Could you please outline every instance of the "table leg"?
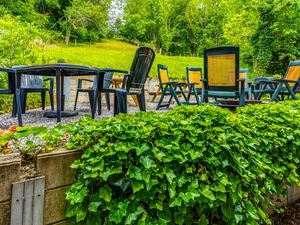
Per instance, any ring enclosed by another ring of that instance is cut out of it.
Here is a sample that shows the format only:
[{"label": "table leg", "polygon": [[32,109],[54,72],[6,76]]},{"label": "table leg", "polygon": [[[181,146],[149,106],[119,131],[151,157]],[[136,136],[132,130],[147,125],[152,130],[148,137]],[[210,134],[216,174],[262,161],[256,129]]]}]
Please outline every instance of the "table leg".
[{"label": "table leg", "polygon": [[[92,118],[96,117],[95,116],[97,105],[98,100],[99,96],[100,98],[102,97],[98,95],[100,95],[100,91],[101,91],[103,87],[104,77],[105,73],[104,72],[100,72],[95,75],[97,76],[96,83],[97,81],[96,85],[96,89],[94,93],[94,99],[93,108],[91,113]],[[101,114],[101,105],[102,104],[98,105],[99,109],[99,114]]]},{"label": "table leg", "polygon": [[61,74],[61,111],[64,111],[65,107],[65,102],[64,87],[64,76],[65,75]]},{"label": "table leg", "polygon": [[16,102],[17,108],[18,124],[19,126],[23,126],[22,118],[22,114],[21,97],[20,89],[21,83],[21,77],[22,75],[17,76],[17,72],[15,72],[15,90]]},{"label": "table leg", "polygon": [[61,72],[58,68],[56,71],[56,93],[57,97],[56,95],[57,105],[57,114],[56,112],[57,118],[57,122],[61,122]]}]

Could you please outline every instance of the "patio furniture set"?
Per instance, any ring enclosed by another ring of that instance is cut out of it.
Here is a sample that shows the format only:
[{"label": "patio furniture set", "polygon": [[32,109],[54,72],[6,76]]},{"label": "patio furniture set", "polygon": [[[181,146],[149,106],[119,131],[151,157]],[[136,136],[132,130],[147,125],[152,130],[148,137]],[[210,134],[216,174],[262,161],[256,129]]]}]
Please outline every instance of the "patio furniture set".
[{"label": "patio furniture set", "polygon": [[[91,116],[94,118],[98,105],[98,114],[101,115],[101,95],[105,96],[107,107],[110,111],[110,93],[114,94],[114,115],[121,113],[127,113],[127,96],[130,95],[139,107],[141,111],[146,111],[145,92],[145,83],[154,60],[155,54],[151,48],[145,47],[139,47],[136,52],[129,72],[123,70],[119,70],[108,68],[100,68],[67,64],[53,64],[34,66],[17,66],[10,68],[0,68],[0,72],[5,72],[8,76],[8,89],[0,89],[0,94],[8,94],[13,95],[13,104],[12,117],[18,117],[19,126],[23,126],[22,117],[22,113],[25,113],[26,105],[26,97],[28,92],[40,92],[42,100],[42,108],[45,109],[45,96],[48,91],[50,98],[51,110],[44,113],[45,117],[57,117],[57,122],[61,122],[61,117],[65,117],[77,115],[76,109],[79,93],[83,92],[88,93],[91,111]],[[300,60],[296,61],[290,63],[284,78],[280,79],[264,78],[255,78],[253,83],[249,82],[248,77],[248,69],[240,69],[239,64],[239,47],[217,47],[204,50],[204,77],[202,74],[202,68],[198,67],[187,67],[186,72],[187,82],[179,82],[173,81],[169,78],[168,67],[164,65],[158,64],[159,89],[154,95],[152,101],[161,91],[161,96],[156,108],[157,110],[163,107],[169,107],[174,98],[177,105],[188,104],[195,104],[199,105],[203,102],[208,102],[214,99],[213,103],[221,106],[230,108],[238,106],[243,106],[247,103],[258,103],[264,94],[270,94],[270,101],[275,101],[284,100],[285,96],[289,96],[293,99],[297,99],[296,94],[300,80]],[[78,81],[74,107],[74,111],[65,111],[65,103],[64,78],[74,76],[90,76],[94,75],[94,80],[80,78]],[[54,111],[54,98],[53,94],[54,86],[54,80],[56,91],[56,111]],[[120,73],[124,74],[123,78],[113,78],[114,73]],[[93,83],[92,88],[84,88],[83,83]],[[49,82],[49,87],[44,87],[44,82]],[[168,102],[164,102],[165,96],[169,96]],[[191,102],[191,96],[194,96],[196,102]],[[181,96],[184,100],[179,100]],[[45,80],[42,76],[46,76]]]},{"label": "patio furniture set", "polygon": [[[247,104],[254,104],[261,103],[262,96],[265,94],[270,94],[270,101],[279,101],[284,100],[286,96],[296,100],[296,95],[300,80],[300,60],[291,62],[288,67],[286,74],[282,79],[275,79],[271,77],[261,77],[255,78],[253,83],[249,82],[248,69],[239,69],[239,47],[218,47],[204,50],[204,77],[202,74],[202,68],[196,67],[186,67],[186,78],[187,82],[177,82],[173,81],[169,78],[167,66],[158,64],[159,91],[162,93],[156,109],[163,107],[169,107],[174,98],[177,105],[188,104],[201,104],[201,102],[209,102],[209,100],[214,99],[213,104],[228,108],[233,108]],[[196,102],[191,102],[189,97],[195,96]],[[165,96],[171,96],[167,102],[163,103]],[[152,102],[158,95],[158,91],[153,97]],[[183,100],[181,102],[179,96],[182,96]]]}]

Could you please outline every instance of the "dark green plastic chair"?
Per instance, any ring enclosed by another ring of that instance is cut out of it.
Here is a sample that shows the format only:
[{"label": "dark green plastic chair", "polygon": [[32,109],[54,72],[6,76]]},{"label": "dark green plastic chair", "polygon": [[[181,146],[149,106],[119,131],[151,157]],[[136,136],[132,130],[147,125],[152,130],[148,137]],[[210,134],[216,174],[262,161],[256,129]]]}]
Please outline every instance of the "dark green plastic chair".
[{"label": "dark green plastic chair", "polygon": [[[77,106],[78,96],[80,92],[87,93],[88,93],[91,111],[93,109],[93,105],[96,88],[96,81],[97,77],[95,76],[94,80],[88,79],[78,79],[77,89],[75,99],[74,107],[74,111],[75,111]],[[111,85],[112,84],[113,72],[106,72],[104,76],[104,81],[103,88],[108,89]],[[108,92],[105,93],[105,98],[107,106],[107,109],[110,110],[110,96]],[[83,82],[86,82],[93,83],[93,86],[90,88],[83,88]],[[100,111],[101,105],[101,96],[102,98],[101,94],[98,99],[98,112],[99,116],[101,113],[101,109]]]},{"label": "dark green plastic chair", "polygon": [[245,93],[247,97],[247,100],[251,100],[252,98],[252,90],[251,85],[253,84],[249,82],[249,71],[246,67],[246,69],[240,69],[240,79],[243,78],[245,79]]},{"label": "dark green plastic chair", "polygon": [[188,83],[187,83],[189,90],[187,98],[189,103],[189,104],[193,104],[190,101],[190,96],[193,95],[195,96],[196,102],[199,106],[201,103],[200,99],[198,95],[202,96],[201,95],[203,87],[202,78],[202,69],[203,68],[190,66],[186,68],[186,72],[187,78]]},{"label": "dark green plastic chair", "polygon": [[15,117],[17,112],[16,98],[15,93],[15,71],[11,69],[7,68],[0,68],[0,76],[7,76],[7,85],[3,85],[7,87],[3,87],[2,88],[2,84],[0,90],[0,95],[13,95],[13,101],[12,112],[12,116]]},{"label": "dark green plastic chair", "polygon": [[[180,101],[178,97],[179,94],[182,94],[185,100],[185,103],[189,102],[188,101],[182,86],[184,83],[175,82],[170,80],[168,73],[168,67],[164,65],[158,64],[158,73],[159,83],[162,94],[159,101],[157,106],[156,109],[157,110],[162,107],[167,107],[168,109],[170,105],[173,98],[175,99],[176,103],[180,106],[183,102]],[[165,96],[170,96],[170,97],[167,103],[163,103]]]},{"label": "dark green plastic chair", "polygon": [[245,106],[245,79],[240,79],[239,76],[240,69],[239,68],[239,47],[234,47],[230,46],[228,47],[219,47],[207,49],[204,50],[204,91],[202,94],[202,99],[206,102],[208,102],[210,97],[216,99],[220,98],[225,99],[239,99],[239,106]]},{"label": "dark green plastic chair", "polygon": [[300,60],[296,60],[298,61],[294,61],[290,62],[284,78],[280,79],[273,79],[263,80],[258,83],[259,85],[264,86],[269,86],[269,88],[268,89],[264,88],[255,90],[254,92],[258,94],[261,98],[261,95],[265,93],[269,93],[271,96],[270,101],[279,101],[281,96],[281,100],[284,100],[285,95],[286,96],[290,97],[294,100],[298,99],[296,95],[297,90],[299,86],[300,80]]},{"label": "dark green plastic chair", "polygon": [[147,47],[139,47],[136,52],[129,74],[126,74],[123,79],[122,88],[110,89],[103,89],[104,92],[114,92],[114,115],[121,113],[127,113],[127,96],[129,95],[137,97],[139,107],[141,111],[146,111],[146,104],[145,99],[144,86],[152,65],[155,58],[155,52],[151,48]]}]

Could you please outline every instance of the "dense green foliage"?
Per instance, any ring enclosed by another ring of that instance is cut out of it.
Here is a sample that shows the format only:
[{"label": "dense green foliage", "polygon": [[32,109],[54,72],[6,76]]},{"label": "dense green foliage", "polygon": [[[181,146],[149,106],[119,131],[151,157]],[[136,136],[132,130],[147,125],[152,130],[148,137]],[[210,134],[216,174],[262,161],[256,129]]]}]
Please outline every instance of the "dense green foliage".
[{"label": "dense green foliage", "polygon": [[[66,1],[60,0],[30,0],[26,1],[20,0],[0,0],[1,5],[0,14],[11,14],[13,18],[18,17],[16,23],[20,22],[44,31],[48,34],[59,39],[63,38],[66,43],[89,42],[93,43],[103,38],[120,37],[132,43],[150,45],[161,51],[165,55],[178,55],[201,56],[205,48],[223,45],[237,45],[241,47],[242,60],[255,70],[258,75],[283,73],[288,63],[300,57],[300,28],[299,24],[300,2],[296,0],[172,0],[73,0]],[[25,37],[31,31],[21,32],[20,39]]]},{"label": "dense green foliage", "polygon": [[238,45],[241,49],[241,55],[244,62],[254,66],[254,71],[259,75],[265,75],[265,73],[275,74],[278,73],[283,74],[286,69],[288,63],[293,60],[299,59],[300,55],[300,28],[299,24],[300,2],[297,0],[228,0],[224,1],[220,0],[177,0],[173,1],[169,0],[146,0],[141,2],[138,0],[127,0],[127,4],[125,8],[125,23],[121,31],[124,37],[131,41],[152,43],[159,48],[166,54],[202,55],[205,48],[223,45]]},{"label": "dense green foliage", "polygon": [[300,138],[300,101],[250,106],[240,109],[235,113],[210,105],[204,105],[199,107],[182,106],[166,113],[146,113],[142,112],[132,115],[120,115],[114,118],[95,121],[86,117],[71,125],[67,147],[85,150],[82,159],[75,162],[72,167],[78,170],[77,180],[68,191],[66,197],[68,203],[67,216],[71,217],[75,216],[78,224],[243,224],[270,223],[266,210],[269,203],[268,196],[285,193],[284,184],[289,185],[293,182],[300,184],[299,176],[300,160],[299,156]]}]

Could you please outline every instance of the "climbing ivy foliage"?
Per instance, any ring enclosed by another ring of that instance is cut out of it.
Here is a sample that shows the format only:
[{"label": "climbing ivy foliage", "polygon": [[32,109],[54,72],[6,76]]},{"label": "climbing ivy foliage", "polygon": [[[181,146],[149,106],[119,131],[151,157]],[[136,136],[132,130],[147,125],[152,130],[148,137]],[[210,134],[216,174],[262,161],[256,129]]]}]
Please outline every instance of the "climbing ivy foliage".
[{"label": "climbing ivy foliage", "polygon": [[114,118],[95,121],[86,117],[72,125],[68,148],[84,149],[84,153],[81,159],[74,162],[72,167],[78,171],[77,179],[66,194],[68,217],[76,217],[77,224],[220,224],[270,224],[266,210],[270,205],[269,197],[274,194],[285,194],[287,186],[294,182],[300,184],[299,176],[300,122],[300,102],[289,102],[245,107],[234,113],[214,106],[206,105],[200,107],[182,106],[166,113],[142,112],[132,115],[120,115]]}]

